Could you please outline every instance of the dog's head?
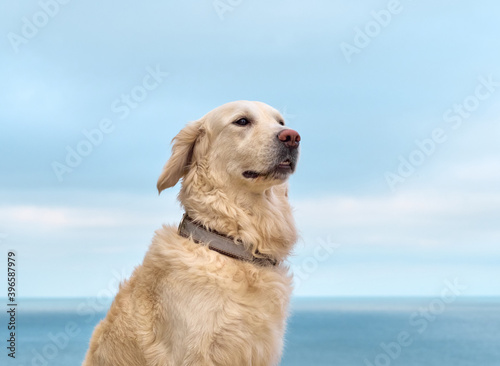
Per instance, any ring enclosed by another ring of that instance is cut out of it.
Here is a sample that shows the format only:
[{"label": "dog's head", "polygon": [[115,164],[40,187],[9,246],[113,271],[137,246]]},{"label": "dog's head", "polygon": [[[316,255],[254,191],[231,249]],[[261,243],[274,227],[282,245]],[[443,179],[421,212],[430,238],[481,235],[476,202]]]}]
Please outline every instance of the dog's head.
[{"label": "dog's head", "polygon": [[277,110],[261,102],[238,101],[228,103],[213,110],[199,120],[188,124],[173,140],[172,154],[159,178],[157,185],[159,192],[174,185],[183,177],[195,169],[201,169],[218,187],[235,186],[253,191],[262,191],[274,185],[283,183],[295,170],[298,159],[300,137],[297,132],[286,127],[283,117]]}]

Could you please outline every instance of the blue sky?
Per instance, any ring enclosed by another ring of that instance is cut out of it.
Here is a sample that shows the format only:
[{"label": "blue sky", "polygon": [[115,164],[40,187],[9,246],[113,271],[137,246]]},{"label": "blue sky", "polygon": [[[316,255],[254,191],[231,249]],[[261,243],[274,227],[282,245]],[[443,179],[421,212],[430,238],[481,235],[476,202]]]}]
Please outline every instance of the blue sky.
[{"label": "blue sky", "polygon": [[[182,212],[175,198],[178,186],[157,197],[156,180],[170,152],[169,142],[185,123],[230,100],[261,100],[279,109],[302,137],[302,154],[297,173],[291,178],[291,198],[301,236],[291,263],[298,274],[297,296],[434,296],[448,279],[458,278],[467,285],[466,295],[500,295],[500,231],[500,41],[499,2],[365,1],[361,4],[336,1],[233,1],[228,11],[219,15],[212,1],[89,3],[74,1],[63,4],[45,0],[8,4],[0,16],[0,81],[0,251],[16,248],[19,258],[20,296],[96,296],[114,292],[116,279],[126,276],[140,263],[155,230],[163,223],[177,224]],[[69,150],[79,148],[89,153],[58,177],[53,164],[64,164]],[[94,147],[84,133],[94,130],[104,123],[108,130]],[[342,50],[348,44],[358,50],[347,57]],[[146,76],[156,69],[156,79]]]}]

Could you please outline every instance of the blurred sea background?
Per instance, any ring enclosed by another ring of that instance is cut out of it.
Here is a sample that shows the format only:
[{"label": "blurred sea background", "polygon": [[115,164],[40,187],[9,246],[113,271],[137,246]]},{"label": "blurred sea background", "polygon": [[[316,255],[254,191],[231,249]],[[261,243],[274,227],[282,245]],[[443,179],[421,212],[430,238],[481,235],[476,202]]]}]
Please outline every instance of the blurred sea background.
[{"label": "blurred sea background", "polygon": [[[361,298],[297,298],[292,301],[292,312],[289,322],[284,353],[280,366],[364,366],[368,365],[429,366],[500,366],[500,298],[457,298],[447,303],[438,298]],[[109,299],[77,298],[71,299],[26,299],[19,301],[18,314],[18,345],[15,360],[8,360],[6,365],[27,366],[65,366],[80,365],[84,358],[93,329],[99,320],[103,318],[110,303]],[[7,335],[6,318],[1,320],[2,328],[3,354]]]}]

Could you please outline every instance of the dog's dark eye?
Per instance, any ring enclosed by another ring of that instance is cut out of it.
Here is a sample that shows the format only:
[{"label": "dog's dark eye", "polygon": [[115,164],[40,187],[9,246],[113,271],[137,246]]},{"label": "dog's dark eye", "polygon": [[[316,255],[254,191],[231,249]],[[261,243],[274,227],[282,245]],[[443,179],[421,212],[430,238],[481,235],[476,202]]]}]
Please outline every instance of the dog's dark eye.
[{"label": "dog's dark eye", "polygon": [[283,126],[284,126],[284,122],[280,120],[281,121],[278,121],[279,124]]},{"label": "dog's dark eye", "polygon": [[245,118],[240,118],[239,120],[232,122],[235,124],[241,126],[245,126],[249,124],[249,121]]}]

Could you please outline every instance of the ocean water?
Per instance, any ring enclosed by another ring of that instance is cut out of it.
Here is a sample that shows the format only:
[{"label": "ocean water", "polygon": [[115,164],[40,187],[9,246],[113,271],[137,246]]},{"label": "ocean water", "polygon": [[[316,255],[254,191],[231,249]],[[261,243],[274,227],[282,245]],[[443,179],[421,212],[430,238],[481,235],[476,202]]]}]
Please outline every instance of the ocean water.
[{"label": "ocean water", "polygon": [[[292,303],[292,312],[289,322],[282,366],[364,366],[368,365],[381,366],[397,365],[402,366],[500,366],[500,298],[462,298],[446,303],[440,299],[410,298],[330,298],[326,299],[295,299]],[[15,360],[7,356],[7,318],[3,311],[0,319],[1,348],[0,365],[33,366],[63,366],[80,365],[84,357],[93,328],[105,314],[110,302],[102,299],[24,299],[19,302],[17,317],[17,347]]]}]

